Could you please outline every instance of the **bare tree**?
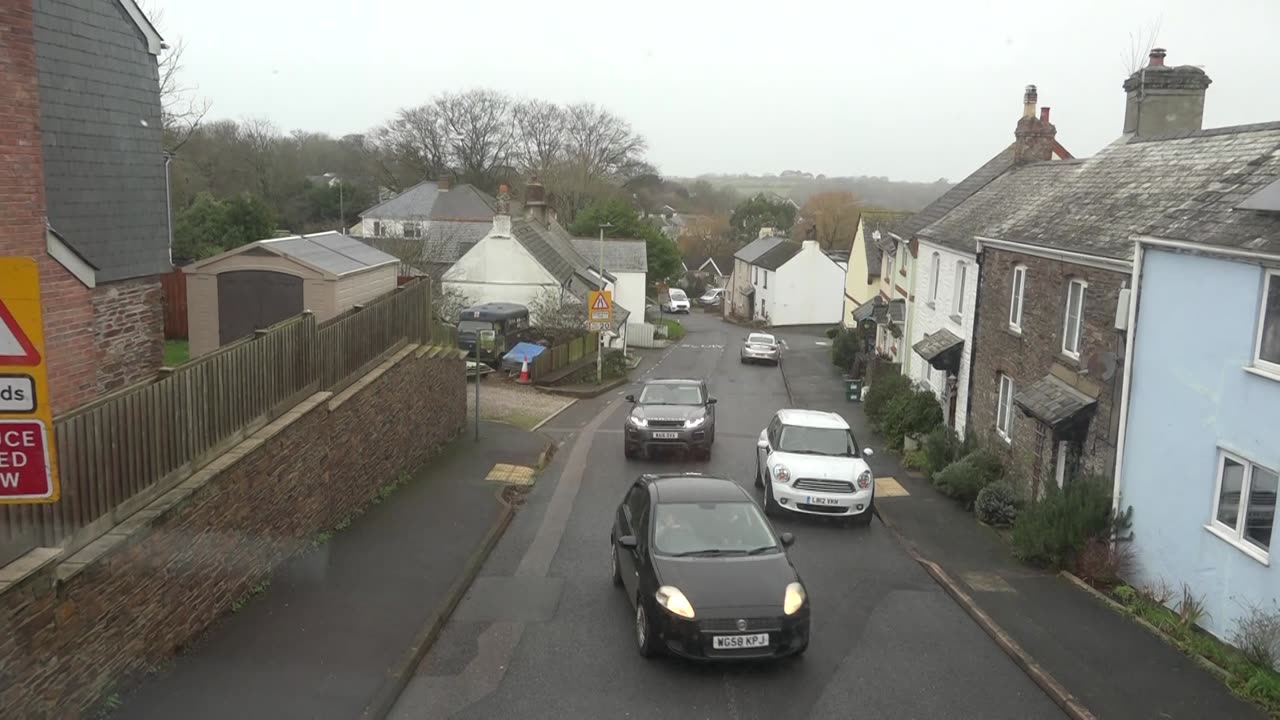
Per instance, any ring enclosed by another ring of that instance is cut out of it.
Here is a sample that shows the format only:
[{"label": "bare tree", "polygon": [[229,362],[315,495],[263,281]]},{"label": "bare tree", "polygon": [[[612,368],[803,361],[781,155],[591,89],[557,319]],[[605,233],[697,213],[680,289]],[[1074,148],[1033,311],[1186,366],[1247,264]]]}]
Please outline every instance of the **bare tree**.
[{"label": "bare tree", "polygon": [[449,135],[445,119],[437,103],[400,109],[393,120],[375,130],[366,149],[377,164],[384,181],[391,187],[398,190],[403,187],[398,170],[406,172],[413,182],[426,178],[435,178],[448,169],[450,161]]},{"label": "bare tree", "polygon": [[587,315],[585,303],[564,289],[544,288],[528,305],[532,322],[552,344],[558,344],[578,336],[585,332]]},{"label": "bare tree", "polygon": [[[186,44],[184,38],[178,37],[165,44],[158,61],[158,76],[161,104],[162,124],[165,150],[174,154],[188,142],[212,107],[208,99],[198,96],[198,86],[185,84],[182,79],[183,61]],[[138,2],[153,26],[159,29],[164,25],[164,10],[151,8],[147,2]]]},{"label": "bare tree", "polygon": [[248,162],[247,167],[251,175],[252,189],[263,198],[274,200],[277,183],[275,162],[277,150],[283,139],[279,130],[272,122],[264,118],[248,118],[238,124],[238,138],[246,150]]},{"label": "bare tree", "polygon": [[458,94],[447,94],[437,99],[436,104],[447,132],[450,154],[464,180],[494,190],[497,172],[509,164],[516,135],[510,98],[496,91],[477,89]]},{"label": "bare tree", "polygon": [[564,110],[556,104],[538,100],[517,103],[513,113],[518,134],[515,150],[516,159],[523,172],[544,177],[554,165],[563,161],[566,144],[566,116]]},{"label": "bare tree", "polygon": [[1162,23],[1162,16],[1158,16],[1145,26],[1129,33],[1129,47],[1126,52],[1122,52],[1121,58],[1127,75],[1131,75],[1141,69],[1146,65],[1150,53],[1157,43]]}]

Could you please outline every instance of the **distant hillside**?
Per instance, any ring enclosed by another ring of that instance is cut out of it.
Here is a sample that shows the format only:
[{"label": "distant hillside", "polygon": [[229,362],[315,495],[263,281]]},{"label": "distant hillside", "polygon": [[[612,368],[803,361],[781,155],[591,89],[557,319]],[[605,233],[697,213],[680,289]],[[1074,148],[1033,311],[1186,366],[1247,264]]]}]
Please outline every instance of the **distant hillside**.
[{"label": "distant hillside", "polygon": [[931,183],[893,181],[885,177],[858,176],[854,177],[830,177],[795,171],[787,171],[780,175],[766,175],[762,176],[706,174],[690,179],[670,178],[687,183],[703,180],[717,187],[731,189],[745,197],[764,191],[771,191],[790,198],[801,205],[813,194],[826,191],[851,191],[862,199],[864,207],[911,211],[919,210],[948,190],[953,185],[942,179]]}]

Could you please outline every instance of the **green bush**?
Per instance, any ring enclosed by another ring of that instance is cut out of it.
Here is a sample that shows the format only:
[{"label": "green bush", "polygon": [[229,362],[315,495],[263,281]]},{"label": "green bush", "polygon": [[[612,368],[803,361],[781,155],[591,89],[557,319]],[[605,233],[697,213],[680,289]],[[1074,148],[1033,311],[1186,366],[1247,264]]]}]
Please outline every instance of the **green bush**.
[{"label": "green bush", "polygon": [[828,329],[825,334],[828,339],[834,339],[844,331],[844,327],[837,325]]},{"label": "green bush", "polygon": [[914,450],[904,454],[903,463],[907,468],[927,471],[928,467],[928,460],[924,450]]},{"label": "green bush", "polygon": [[948,426],[940,425],[929,432],[925,438],[922,448],[926,458],[925,470],[932,474],[940,471],[960,457],[961,442],[954,432]]},{"label": "green bush", "polygon": [[982,488],[978,493],[975,502],[975,512],[979,520],[990,525],[998,527],[1005,527],[1013,524],[1018,514],[1018,498],[1011,486],[1003,482],[996,482]]},{"label": "green bush", "polygon": [[899,374],[882,373],[876,375],[868,388],[864,401],[864,409],[869,419],[876,424],[880,424],[882,414],[890,401],[898,395],[911,391],[911,383],[910,379]]},{"label": "green bush", "polygon": [[1070,483],[1064,492],[1051,483],[1046,485],[1046,495],[1038,502],[1031,505],[1020,513],[1013,527],[1012,540],[1015,555],[1023,561],[1040,566],[1061,568],[1071,563],[1084,547],[1090,538],[1105,536],[1113,529],[1112,499],[1109,487],[1093,478],[1080,478]]},{"label": "green bush", "polygon": [[883,410],[879,424],[891,447],[898,448],[902,447],[904,438],[908,435],[922,435],[930,432],[943,423],[942,408],[931,391],[925,390],[908,390],[897,395],[890,399]]},{"label": "green bush", "polygon": [[832,349],[832,361],[834,365],[851,374],[851,370],[861,353],[863,343],[859,332],[855,329],[848,329],[838,328],[836,334],[832,336],[833,340]]},{"label": "green bush", "polygon": [[935,486],[943,493],[964,503],[966,507],[973,504],[982,490],[1000,479],[1003,474],[1003,466],[998,456],[991,451],[979,449],[946,466],[942,471],[933,475],[932,480]]}]

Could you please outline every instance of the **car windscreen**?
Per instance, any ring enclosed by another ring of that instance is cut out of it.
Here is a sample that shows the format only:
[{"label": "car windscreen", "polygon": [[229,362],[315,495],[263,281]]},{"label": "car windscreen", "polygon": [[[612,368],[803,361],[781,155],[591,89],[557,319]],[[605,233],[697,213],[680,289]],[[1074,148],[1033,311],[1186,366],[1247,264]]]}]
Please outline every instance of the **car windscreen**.
[{"label": "car windscreen", "polygon": [[653,405],[702,405],[704,401],[700,387],[695,385],[652,384],[645,387],[640,396],[639,403]]},{"label": "car windscreen", "polygon": [[847,430],[839,428],[819,428],[795,426],[783,426],[781,431],[777,449],[782,452],[838,456],[853,456],[857,454],[857,448],[851,435]]},{"label": "car windscreen", "polygon": [[748,338],[747,342],[753,344],[762,344],[771,345],[775,344],[775,340],[771,335],[757,334],[751,334]]},{"label": "car windscreen", "polygon": [[494,330],[492,322],[473,320],[464,320],[459,323],[457,329],[460,334],[474,334],[482,330]]},{"label": "car windscreen", "polygon": [[680,301],[687,300],[686,294],[681,290],[675,289],[669,290],[669,295],[670,299]]},{"label": "car windscreen", "polygon": [[755,504],[747,501],[707,503],[658,503],[654,508],[653,547],[660,554],[676,556],[763,553],[779,550],[777,541],[771,529]]}]

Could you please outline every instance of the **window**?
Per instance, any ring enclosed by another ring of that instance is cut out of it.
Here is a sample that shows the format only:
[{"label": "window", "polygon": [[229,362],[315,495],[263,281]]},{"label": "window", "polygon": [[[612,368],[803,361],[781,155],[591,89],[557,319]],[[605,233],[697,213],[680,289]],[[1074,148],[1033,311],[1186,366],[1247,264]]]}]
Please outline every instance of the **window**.
[{"label": "window", "polygon": [[1009,326],[1012,330],[1020,332],[1023,310],[1023,300],[1025,287],[1026,267],[1020,265],[1013,268],[1012,284],[1009,321]]},{"label": "window", "polygon": [[376,219],[373,223],[373,233],[375,237],[385,237],[385,227],[381,221],[376,221]]},{"label": "window", "polygon": [[996,427],[998,435],[1006,441],[1011,441],[1011,433],[1014,385],[1010,377],[1002,373],[998,376],[999,388]]},{"label": "window", "polygon": [[1080,352],[1083,308],[1087,283],[1079,279],[1070,281],[1068,289],[1064,321],[1062,349],[1063,353],[1074,358],[1079,358]]},{"label": "window", "polygon": [[753,285],[758,284],[759,276],[759,268],[754,266],[752,267],[753,273],[753,277],[752,281]]},{"label": "window", "polygon": [[402,225],[402,235],[406,238],[421,238],[421,232],[420,225],[416,222],[404,222]]},{"label": "window", "polygon": [[940,272],[940,254],[935,252],[932,256],[930,270],[930,280],[931,284],[930,301],[936,301],[938,296]]},{"label": "window", "polygon": [[766,290],[768,287],[768,280],[769,274],[767,269],[763,273],[763,286]]},{"label": "window", "polygon": [[967,264],[959,260],[956,264],[956,276],[953,295],[952,310],[952,315],[958,317],[962,315],[965,290],[967,270]]},{"label": "window", "polygon": [[1280,485],[1280,474],[1225,451],[1221,453],[1213,513],[1209,529],[1254,556],[1265,560],[1268,554],[1274,516],[1277,490]]},{"label": "window", "polygon": [[1263,296],[1263,302],[1260,313],[1255,363],[1269,371],[1280,372],[1280,272],[1271,271],[1267,273]]}]

